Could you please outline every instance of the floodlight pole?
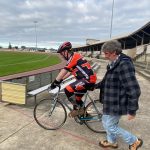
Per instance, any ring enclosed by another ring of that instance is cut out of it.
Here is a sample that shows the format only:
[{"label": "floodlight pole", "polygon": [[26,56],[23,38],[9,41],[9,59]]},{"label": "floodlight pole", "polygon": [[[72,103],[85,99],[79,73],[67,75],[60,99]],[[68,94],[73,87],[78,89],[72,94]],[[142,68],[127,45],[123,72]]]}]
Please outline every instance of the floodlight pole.
[{"label": "floodlight pole", "polygon": [[114,0],[112,2],[112,10],[111,19],[110,32],[110,40],[112,36],[112,29],[113,21],[113,17],[114,5]]},{"label": "floodlight pole", "polygon": [[38,21],[34,21],[35,27],[35,45],[37,51],[37,25]]}]

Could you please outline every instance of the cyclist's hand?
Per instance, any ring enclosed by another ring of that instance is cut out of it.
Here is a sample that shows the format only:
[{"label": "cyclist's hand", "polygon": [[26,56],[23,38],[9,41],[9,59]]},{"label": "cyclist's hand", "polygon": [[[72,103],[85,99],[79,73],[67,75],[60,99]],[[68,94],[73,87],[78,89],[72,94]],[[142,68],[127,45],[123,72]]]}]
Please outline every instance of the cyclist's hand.
[{"label": "cyclist's hand", "polygon": [[62,79],[59,81],[60,85],[63,81],[63,79]]},{"label": "cyclist's hand", "polygon": [[53,89],[60,85],[60,83],[63,81],[60,81],[54,80],[51,85],[50,88]]}]

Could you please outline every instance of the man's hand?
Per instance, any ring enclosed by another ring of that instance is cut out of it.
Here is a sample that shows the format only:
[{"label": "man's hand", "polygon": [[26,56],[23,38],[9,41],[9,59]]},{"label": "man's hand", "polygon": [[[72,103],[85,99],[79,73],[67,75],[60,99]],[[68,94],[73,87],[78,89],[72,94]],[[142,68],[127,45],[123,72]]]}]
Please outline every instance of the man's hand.
[{"label": "man's hand", "polygon": [[99,89],[99,85],[97,84],[95,84],[94,87],[94,89]]},{"label": "man's hand", "polygon": [[132,115],[128,114],[127,116],[129,121],[130,120],[131,120],[135,118],[135,115]]}]

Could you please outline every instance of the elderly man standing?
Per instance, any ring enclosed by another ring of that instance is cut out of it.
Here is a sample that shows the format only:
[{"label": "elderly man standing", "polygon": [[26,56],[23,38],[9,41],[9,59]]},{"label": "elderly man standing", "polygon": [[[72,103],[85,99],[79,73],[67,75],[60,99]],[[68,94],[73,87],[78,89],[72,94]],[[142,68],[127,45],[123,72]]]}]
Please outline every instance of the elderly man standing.
[{"label": "elderly man standing", "polygon": [[117,136],[121,137],[129,146],[129,150],[136,150],[140,147],[142,146],[143,141],[139,138],[119,126],[119,121],[122,115],[127,115],[127,117],[129,121],[135,118],[136,114],[136,111],[139,109],[138,100],[141,92],[140,89],[138,82],[135,75],[135,69],[132,61],[131,58],[122,53],[121,44],[120,42],[116,40],[112,40],[103,44],[102,49],[105,55],[105,58],[109,60],[110,62],[107,67],[107,71],[102,81],[97,84],[96,84],[95,88],[100,88],[100,99],[103,104],[103,115],[102,119],[103,125],[107,133],[107,140],[101,141],[99,143],[100,146],[103,147],[118,148],[117,140]]}]

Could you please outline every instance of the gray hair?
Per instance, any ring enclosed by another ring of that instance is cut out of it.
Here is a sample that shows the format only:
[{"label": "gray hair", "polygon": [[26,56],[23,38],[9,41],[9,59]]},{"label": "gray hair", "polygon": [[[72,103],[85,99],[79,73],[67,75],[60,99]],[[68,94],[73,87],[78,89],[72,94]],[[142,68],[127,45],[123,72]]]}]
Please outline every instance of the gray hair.
[{"label": "gray hair", "polygon": [[117,55],[121,53],[122,52],[121,43],[119,41],[115,40],[110,40],[112,41],[109,41],[103,44],[101,50],[104,52],[110,52],[111,53],[116,52]]}]

